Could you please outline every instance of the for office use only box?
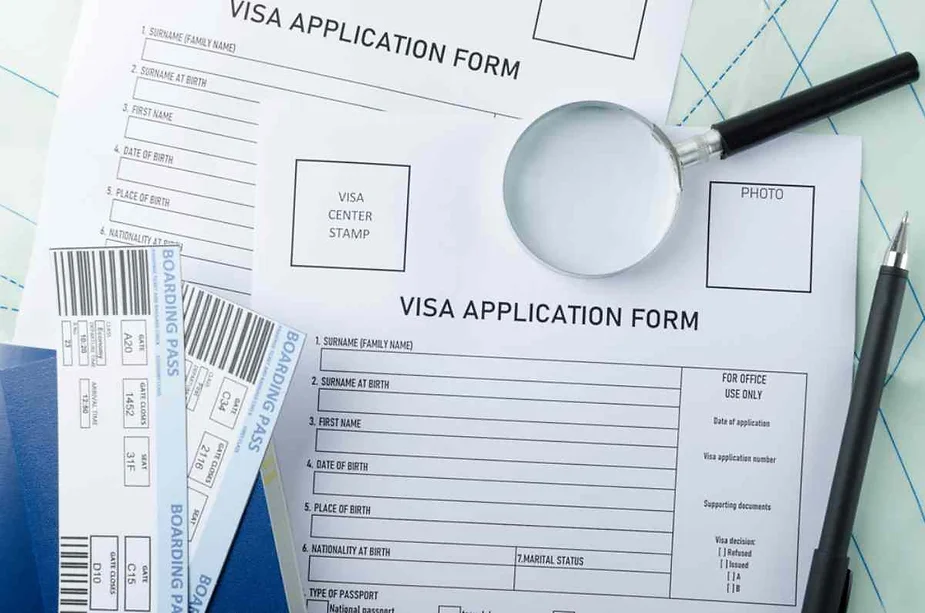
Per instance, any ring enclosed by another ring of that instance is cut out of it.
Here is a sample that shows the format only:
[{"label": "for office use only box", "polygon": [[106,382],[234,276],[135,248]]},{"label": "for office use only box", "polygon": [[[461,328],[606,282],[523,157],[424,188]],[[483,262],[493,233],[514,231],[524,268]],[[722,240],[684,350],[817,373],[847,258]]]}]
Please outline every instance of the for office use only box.
[{"label": "for office use only box", "polygon": [[187,499],[183,475],[186,455],[186,426],[183,398],[184,349],[180,289],[180,250],[176,247],[53,250],[51,255],[56,278],[58,347],[59,543],[59,606],[61,612],[112,611],[187,611]]}]

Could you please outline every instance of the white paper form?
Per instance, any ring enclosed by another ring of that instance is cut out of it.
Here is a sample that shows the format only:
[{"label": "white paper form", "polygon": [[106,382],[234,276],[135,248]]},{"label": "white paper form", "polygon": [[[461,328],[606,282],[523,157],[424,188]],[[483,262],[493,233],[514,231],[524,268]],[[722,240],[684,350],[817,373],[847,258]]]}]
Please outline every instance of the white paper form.
[{"label": "white paper form", "polygon": [[59,567],[59,608],[60,612],[122,611],[187,613],[188,565],[187,497],[184,485],[186,436],[183,384],[184,353],[179,249],[175,247],[54,250],[46,256],[53,261],[56,283],[45,291],[60,316],[52,327],[58,339]]},{"label": "white paper form", "polygon": [[[245,0],[170,1],[125,3],[117,0],[89,0],[82,14],[51,144],[37,250],[103,240],[116,244],[181,243],[187,279],[246,302],[250,286],[258,102],[271,93],[318,103],[319,113],[340,108],[467,113],[511,118],[575,98],[602,98],[629,104],[660,121],[668,109],[691,0],[586,0],[576,3],[557,0],[475,1],[463,3],[437,3],[415,0],[384,3],[373,0],[256,3]],[[36,342],[46,309],[27,287],[17,334]],[[35,258],[31,271],[37,281],[48,274],[47,262]]]},{"label": "white paper form", "polygon": [[429,122],[401,117],[312,121],[295,110],[274,110],[263,132],[254,303],[260,309],[303,328],[310,338],[274,438],[309,612],[361,609],[422,613],[644,610],[671,613],[762,610],[788,612],[798,605],[821,522],[849,393],[852,365],[860,143],[855,139],[791,136],[735,158],[686,170],[686,192],[675,228],[657,253],[634,269],[608,279],[578,280],[550,272],[521,248],[506,221],[500,195],[505,156],[520,127],[492,122]]},{"label": "white paper form", "polygon": [[[488,0],[440,5],[422,0],[382,3],[371,0],[265,3],[231,0],[135,2],[87,0],[82,13],[50,149],[36,253],[53,246],[82,245],[95,241],[111,245],[176,243],[182,246],[186,279],[246,304],[250,291],[255,170],[256,108],[269,93],[317,103],[320,112],[345,107],[367,110],[442,111],[511,117],[576,97],[606,98],[632,105],[656,120],[666,116],[691,0],[643,0],[566,2],[525,0],[497,3]],[[34,257],[17,330],[19,343],[50,346],[43,324],[52,315],[35,290],[50,274],[46,261]]]}]

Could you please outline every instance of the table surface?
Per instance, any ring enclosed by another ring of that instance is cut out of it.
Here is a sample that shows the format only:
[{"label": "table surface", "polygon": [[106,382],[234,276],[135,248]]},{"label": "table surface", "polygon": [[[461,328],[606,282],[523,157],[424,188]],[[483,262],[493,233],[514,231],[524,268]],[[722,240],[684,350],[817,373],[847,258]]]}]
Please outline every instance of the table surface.
[{"label": "table surface", "polygon": [[[915,396],[925,391],[925,343],[921,339],[925,313],[918,292],[925,292],[925,267],[916,267],[925,257],[925,201],[920,193],[917,171],[925,171],[925,81],[812,126],[807,132],[861,135],[864,140],[864,177],[861,192],[858,305],[858,331],[863,329],[875,277],[890,232],[906,209],[912,211],[912,274],[872,450],[850,556],[856,577],[851,611],[856,613],[882,610],[897,613],[920,611],[925,600],[925,444],[925,413]],[[925,59],[925,3],[896,0],[695,0],[669,119],[671,123],[701,127],[906,49]],[[0,276],[0,341],[11,338],[26,273],[40,199],[45,156],[58,94],[81,2],[77,0],[4,0],[0,10]]]}]

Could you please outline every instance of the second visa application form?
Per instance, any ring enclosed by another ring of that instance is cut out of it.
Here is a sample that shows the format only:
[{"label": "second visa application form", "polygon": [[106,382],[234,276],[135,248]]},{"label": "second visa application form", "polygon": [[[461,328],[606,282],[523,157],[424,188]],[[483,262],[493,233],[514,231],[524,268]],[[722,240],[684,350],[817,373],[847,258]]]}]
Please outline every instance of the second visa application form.
[{"label": "second visa application form", "polygon": [[392,115],[305,119],[304,109],[264,106],[254,303],[257,308],[303,329],[309,337],[274,439],[308,611],[369,610],[410,612],[643,610],[664,613],[790,611],[799,604],[822,517],[847,403],[852,367],[860,146],[858,139],[793,135],[733,159],[689,169],[679,216],[665,243],[645,262],[612,278],[576,279],[550,271],[521,248],[505,217],[501,188],[505,157],[522,125]]},{"label": "second visa application form", "polygon": [[185,279],[234,301],[248,303],[251,291],[259,105],[266,96],[275,95],[316,103],[318,112],[342,108],[366,111],[444,112],[492,117],[504,122],[575,97],[604,98],[632,105],[659,121],[667,112],[691,0],[559,1],[436,3],[412,0],[384,3],[367,0],[313,2],[310,6],[290,0],[262,3],[245,0],[213,0],[192,4],[175,0],[126,4],[112,0],[87,0],[82,11],[52,135],[36,244],[16,335],[19,343],[54,346],[45,326],[55,316],[43,290],[53,279],[46,255],[48,248],[95,245],[180,245]]},{"label": "second visa application form", "polygon": [[[667,114],[691,0],[535,1],[440,3],[411,0],[393,2],[325,0],[308,5],[290,0],[261,3],[244,0],[209,0],[192,4],[178,0],[126,4],[113,0],[89,0],[83,9],[53,133],[35,253],[41,254],[50,247],[94,243],[148,245],[171,243],[182,245],[185,278],[241,302],[250,295],[256,178],[257,112],[261,100],[270,95],[316,102],[320,113],[339,108],[420,113],[448,112],[510,119],[575,98],[602,98],[634,106],[657,122]],[[49,315],[27,286],[17,336],[37,343],[34,322]],[[31,265],[37,285],[49,273],[45,257],[36,256]]]}]

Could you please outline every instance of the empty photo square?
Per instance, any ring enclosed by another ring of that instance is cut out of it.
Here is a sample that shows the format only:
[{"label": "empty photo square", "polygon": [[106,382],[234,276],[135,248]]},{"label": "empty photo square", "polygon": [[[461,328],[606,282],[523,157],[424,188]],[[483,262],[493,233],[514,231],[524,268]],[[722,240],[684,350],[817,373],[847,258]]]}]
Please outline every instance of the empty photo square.
[{"label": "empty photo square", "polygon": [[815,188],[811,186],[777,185],[759,185],[718,182],[712,182],[710,188],[707,254],[707,287],[733,289],[768,291],[811,292],[812,287],[812,268]]},{"label": "empty photo square", "polygon": [[536,40],[570,47],[586,51],[630,59],[635,59],[636,53],[645,15],[647,0],[612,0],[606,3],[595,0],[540,0],[534,35]]}]

